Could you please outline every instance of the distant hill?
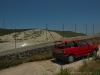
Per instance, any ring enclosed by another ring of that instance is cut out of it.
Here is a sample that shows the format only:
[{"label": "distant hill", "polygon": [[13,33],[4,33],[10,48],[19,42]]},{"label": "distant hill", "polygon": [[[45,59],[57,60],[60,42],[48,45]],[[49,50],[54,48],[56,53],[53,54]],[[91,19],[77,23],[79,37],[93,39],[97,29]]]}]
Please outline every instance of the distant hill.
[{"label": "distant hill", "polygon": [[76,33],[72,31],[60,31],[50,30],[57,33],[62,36],[63,36],[64,33],[64,37],[69,37],[82,36],[86,36],[86,34],[80,33]]},{"label": "distant hill", "polygon": [[26,31],[31,29],[6,29],[0,28],[0,36],[11,34],[17,32],[21,32]]},{"label": "distant hill", "polygon": [[[64,31],[54,30],[49,30],[55,32],[62,36],[63,36],[63,32],[64,33],[64,37],[69,37],[82,36],[86,36],[86,34],[80,33],[76,33],[72,31],[66,31],[62,32]],[[21,32],[29,30],[32,30],[30,29],[4,29],[0,28],[0,36],[11,34],[17,32]],[[35,28],[34,27],[34,29],[35,29]],[[99,34],[100,34],[100,33],[99,32]]]},{"label": "distant hill", "polygon": [[69,37],[81,36],[85,36],[85,34],[81,33],[77,33],[70,31],[63,31],[65,32],[61,31],[51,30],[46,30],[48,31],[41,29],[34,29],[36,28],[32,29],[4,29],[0,28],[0,43],[4,42],[8,42],[6,41],[10,42],[14,42],[16,38],[17,43],[18,42],[25,42],[23,41],[28,42],[42,42],[51,41],[58,40],[63,38],[63,34],[64,32],[64,37],[70,38]]},{"label": "distant hill", "polygon": [[62,38],[63,37],[58,34],[58,33],[51,31],[50,32],[42,29],[15,29],[17,30],[13,29],[0,29],[0,42],[8,42],[6,41],[10,42],[14,42],[16,40],[18,42],[44,42],[57,40]]}]

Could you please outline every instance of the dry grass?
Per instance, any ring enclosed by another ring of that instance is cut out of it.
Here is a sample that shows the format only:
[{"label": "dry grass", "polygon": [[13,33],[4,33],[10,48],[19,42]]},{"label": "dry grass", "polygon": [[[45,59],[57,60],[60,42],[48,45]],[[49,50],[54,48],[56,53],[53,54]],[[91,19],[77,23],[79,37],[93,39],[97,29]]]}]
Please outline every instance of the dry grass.
[{"label": "dry grass", "polygon": [[56,75],[100,75],[100,60],[98,60],[94,61],[94,60],[90,62],[87,62],[85,59],[83,62],[83,65],[79,67],[81,68],[78,69],[78,71],[73,72],[70,70],[66,68],[64,70],[61,66],[60,72],[55,74]]},{"label": "dry grass", "polygon": [[[2,69],[9,68],[10,67],[19,65],[23,63],[29,62],[38,61],[45,60],[53,58],[52,54],[50,53],[48,54],[44,54],[32,56],[28,58],[22,59],[15,59],[7,61],[0,61],[0,71]],[[79,68],[81,73],[83,70],[84,72],[87,71],[88,72],[92,70],[94,72],[96,72],[98,69],[100,72],[100,60],[95,60],[97,61],[89,62],[91,63],[84,62],[83,66],[82,66]],[[100,43],[100,41],[96,39],[91,39],[93,40],[87,40],[87,42],[91,43],[89,44],[94,44],[99,45]],[[68,69],[64,70],[66,72],[70,72],[67,70]],[[59,75],[62,75],[60,72]],[[61,70],[63,71],[63,69]],[[74,75],[75,75],[75,74],[74,73]],[[78,75],[78,74],[77,73],[77,75]]]},{"label": "dry grass", "polygon": [[100,40],[98,39],[90,39],[92,40],[88,40],[86,41],[90,44],[99,45],[100,44]]},{"label": "dry grass", "polygon": [[0,70],[11,67],[20,65],[20,64],[29,62],[38,61],[45,60],[53,58],[52,54],[50,52],[49,54],[45,54],[37,55],[27,58],[21,59],[21,58],[9,60],[4,61],[0,61]]},{"label": "dry grass", "polygon": [[[100,60],[95,60],[97,61],[92,61],[88,63],[86,62],[84,63],[83,61],[83,65],[79,68],[79,72],[84,73],[84,72],[88,73],[88,75],[100,75]],[[90,73],[91,73],[92,74],[90,74]]]},{"label": "dry grass", "polygon": [[28,62],[38,61],[45,60],[53,58],[52,54],[50,53],[51,54],[46,54],[36,55],[31,57],[26,60]]},{"label": "dry grass", "polygon": [[[85,59],[83,59],[83,64],[79,69],[79,71],[84,72],[91,72],[92,68],[93,69],[97,70],[100,69],[100,59],[99,55],[95,56],[92,56],[92,60],[87,59],[89,60],[88,61]],[[88,56],[87,58],[89,58]]]}]

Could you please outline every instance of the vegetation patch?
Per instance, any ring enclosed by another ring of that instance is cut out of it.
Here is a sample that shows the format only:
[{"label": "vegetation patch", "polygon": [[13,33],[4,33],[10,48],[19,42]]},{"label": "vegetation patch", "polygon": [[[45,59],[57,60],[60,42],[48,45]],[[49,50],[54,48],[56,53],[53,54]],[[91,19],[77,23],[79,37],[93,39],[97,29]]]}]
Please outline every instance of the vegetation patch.
[{"label": "vegetation patch", "polygon": [[96,60],[93,59],[93,60],[89,62],[85,61],[84,60],[82,67],[81,65],[78,71],[82,73],[87,73],[89,75],[100,75],[100,57],[96,56],[95,58]]},{"label": "vegetation patch", "polygon": [[15,59],[7,60],[0,61],[0,70],[11,67],[20,65],[20,64],[28,62],[38,61],[45,60],[53,58],[52,54],[50,53],[46,54],[40,54],[32,56],[28,58],[22,58],[24,59],[20,58]]},{"label": "vegetation patch", "polygon": [[89,44],[93,44],[98,45],[100,44],[100,38],[97,39],[95,38],[86,40]]},{"label": "vegetation patch", "polygon": [[[60,72],[55,74],[56,75],[100,75],[100,57],[97,59],[96,57],[97,60],[88,61],[84,59],[83,60],[83,65],[79,67],[78,71],[73,72],[70,70],[66,68],[64,70],[61,66]],[[97,57],[98,57],[98,56],[97,55]]]},{"label": "vegetation patch", "polygon": [[3,32],[1,33],[0,34],[0,36],[11,34],[17,32],[21,32],[26,31],[31,29],[6,29],[0,28],[0,32]]},{"label": "vegetation patch", "polygon": [[55,32],[64,37],[68,37],[69,39],[69,37],[82,36],[86,36],[86,34],[80,33],[76,33],[72,31],[61,31],[49,30]]},{"label": "vegetation patch", "polygon": [[64,70],[61,66],[60,72],[54,75],[71,75],[71,70],[70,70],[66,68]]}]

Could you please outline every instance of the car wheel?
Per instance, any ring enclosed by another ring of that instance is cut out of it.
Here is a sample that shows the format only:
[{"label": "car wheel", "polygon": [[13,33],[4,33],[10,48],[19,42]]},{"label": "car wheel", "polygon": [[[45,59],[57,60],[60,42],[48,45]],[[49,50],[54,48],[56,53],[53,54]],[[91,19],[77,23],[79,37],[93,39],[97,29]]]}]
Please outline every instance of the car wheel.
[{"label": "car wheel", "polygon": [[95,50],[93,50],[92,55],[92,56],[96,56],[97,55],[97,51]]},{"label": "car wheel", "polygon": [[74,62],[74,56],[73,55],[69,55],[67,59],[67,62],[70,63]]}]

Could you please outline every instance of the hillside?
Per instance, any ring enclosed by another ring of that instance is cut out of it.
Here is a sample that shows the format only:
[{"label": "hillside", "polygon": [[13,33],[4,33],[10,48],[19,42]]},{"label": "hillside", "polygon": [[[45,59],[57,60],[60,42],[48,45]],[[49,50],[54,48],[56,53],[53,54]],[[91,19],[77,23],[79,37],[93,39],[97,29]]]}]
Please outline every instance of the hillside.
[{"label": "hillside", "polygon": [[0,36],[11,34],[15,32],[21,32],[26,31],[31,29],[4,29],[0,28]]},{"label": "hillside", "polygon": [[76,33],[72,31],[60,31],[50,30],[57,33],[62,36],[63,36],[64,33],[64,37],[70,38],[69,37],[82,36],[86,36],[86,34],[80,33]]},{"label": "hillside", "polygon": [[[40,29],[15,29],[17,30],[13,29],[0,29],[0,33],[1,31],[0,36],[0,42],[6,41],[13,42],[14,42],[16,38],[16,42],[41,42],[52,41],[60,39],[62,39],[63,33],[63,31],[58,31],[50,30],[48,31]],[[75,35],[78,36],[82,36],[86,35],[82,33],[77,33],[70,31],[64,31],[64,37],[68,37],[66,38],[70,37],[74,37]]]},{"label": "hillside", "polygon": [[22,41],[27,42],[39,42],[52,41],[55,39],[58,40],[56,39],[60,39],[63,37],[58,34],[54,32],[50,31],[50,32],[45,30],[37,29],[30,29],[32,30],[26,29],[21,29],[23,30],[19,29],[20,30],[16,29],[17,30],[11,29],[13,30],[9,29],[1,29],[0,31],[3,33],[0,33],[1,37],[0,35],[0,40],[3,41],[5,41],[14,42],[16,38],[17,43],[18,42],[24,42]]}]

